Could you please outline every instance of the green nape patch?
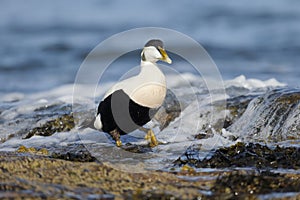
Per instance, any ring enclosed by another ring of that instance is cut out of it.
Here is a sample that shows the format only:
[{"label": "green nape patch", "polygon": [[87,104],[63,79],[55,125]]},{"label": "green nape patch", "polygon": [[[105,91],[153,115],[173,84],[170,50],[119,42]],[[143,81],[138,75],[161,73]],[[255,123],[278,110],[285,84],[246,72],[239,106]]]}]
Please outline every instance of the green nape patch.
[{"label": "green nape patch", "polygon": [[200,159],[198,155],[200,151],[199,147],[195,147],[186,151],[183,155],[173,163],[180,166],[188,164],[197,168],[218,168],[241,167],[254,167],[262,169],[265,168],[275,168],[296,169],[300,169],[300,148],[294,147],[281,147],[277,146],[273,148],[257,143],[248,143],[248,144],[240,142],[232,146],[220,148],[211,153],[214,155],[209,158]]},{"label": "green nape patch", "polygon": [[38,127],[36,127],[30,130],[23,139],[27,139],[30,138],[35,135],[44,136],[50,136],[55,133],[58,132],[64,132],[69,131],[75,127],[75,122],[74,118],[72,114],[69,115],[67,114],[64,115],[59,117],[55,119],[48,121],[44,124]]}]

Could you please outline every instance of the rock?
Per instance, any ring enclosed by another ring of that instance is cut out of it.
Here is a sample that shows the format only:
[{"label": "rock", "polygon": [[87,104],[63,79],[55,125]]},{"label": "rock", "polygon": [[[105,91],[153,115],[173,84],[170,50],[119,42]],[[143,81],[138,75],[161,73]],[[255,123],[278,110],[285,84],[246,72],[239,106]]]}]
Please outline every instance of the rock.
[{"label": "rock", "polygon": [[172,91],[168,89],[167,92],[167,94],[164,103],[154,116],[154,119],[159,122],[160,130],[162,130],[168,126],[173,120],[179,116],[182,110],[181,104]]},{"label": "rock", "polygon": [[300,148],[292,147],[281,147],[277,146],[276,148],[272,149],[267,146],[256,143],[252,143],[246,144],[240,142],[232,146],[221,148],[216,150],[209,155],[214,154],[208,158],[200,159],[198,155],[200,151],[195,145],[193,148],[189,148],[183,155],[173,163],[180,166],[188,164],[194,166],[198,168],[218,168],[241,167],[254,167],[262,169],[271,168],[300,169]]},{"label": "rock", "polygon": [[242,171],[236,171],[219,177],[216,182],[212,189],[213,194],[210,198],[218,197],[222,194],[222,199],[256,199],[254,195],[261,194],[277,193],[299,192],[300,184],[300,180],[297,178],[294,179],[290,177],[276,173],[273,173],[269,171],[254,172],[250,173],[246,173]]},{"label": "rock", "polygon": [[227,128],[234,123],[243,115],[247,108],[250,101],[254,99],[258,95],[248,95],[244,96],[239,96],[231,98],[229,98],[226,102],[226,107],[230,112],[230,114],[227,114],[225,120],[223,128]]},{"label": "rock", "polygon": [[51,153],[50,158],[60,159],[64,160],[80,162],[92,162],[96,161],[96,158],[93,156],[91,154],[85,147],[84,145],[80,144],[73,144],[65,147],[63,147],[55,148],[54,152]]},{"label": "rock", "polygon": [[0,153],[0,197],[4,196],[14,198],[43,199],[116,199],[192,199],[203,196],[199,191],[201,187],[196,183],[191,183],[184,181],[172,174],[164,172],[132,173],[116,170],[113,168],[97,162],[73,162],[57,159],[49,158],[42,156],[22,156],[22,154],[4,153]]},{"label": "rock", "polygon": [[147,153],[152,152],[151,146],[150,148],[149,145],[139,145],[127,143],[125,145],[121,146],[122,149],[126,151],[128,151],[134,153]]},{"label": "rock", "polygon": [[289,192],[290,197],[299,198],[300,179],[300,175],[296,173],[292,174],[287,172],[283,174],[272,173],[266,170],[239,170],[231,171],[225,170],[198,172],[191,167],[187,166],[183,167],[182,170],[173,172],[159,172],[149,171],[145,173],[134,173],[117,170],[102,163],[96,162],[74,162],[31,154],[24,154],[8,152],[0,152],[0,198],[19,199],[232,199],[236,198],[251,199],[257,199],[262,194],[271,194],[274,192],[282,193]]},{"label": "rock", "polygon": [[229,132],[236,133],[239,137],[248,141],[261,142],[279,142],[289,140],[295,140],[300,139],[300,89],[278,89],[266,93],[265,95],[257,97],[250,102],[246,110],[241,117],[228,128]]},{"label": "rock", "polygon": [[35,135],[44,136],[49,136],[57,132],[62,132],[69,131],[73,128],[75,127],[75,122],[72,114],[68,115],[69,114],[65,114],[53,120],[48,121],[44,124],[38,127],[36,127],[32,129],[28,132],[24,138],[25,139],[31,138],[31,137]]},{"label": "rock", "polygon": [[20,153],[29,153],[43,155],[48,155],[49,153],[47,149],[43,148],[42,148],[38,150],[33,147],[30,147],[28,148],[22,145],[18,148],[17,152]]},{"label": "rock", "polygon": [[205,132],[207,133],[199,133],[193,137],[196,139],[200,139],[198,140],[202,139],[206,139],[212,137],[213,137],[213,135],[211,131],[209,132],[210,129],[209,129]]}]

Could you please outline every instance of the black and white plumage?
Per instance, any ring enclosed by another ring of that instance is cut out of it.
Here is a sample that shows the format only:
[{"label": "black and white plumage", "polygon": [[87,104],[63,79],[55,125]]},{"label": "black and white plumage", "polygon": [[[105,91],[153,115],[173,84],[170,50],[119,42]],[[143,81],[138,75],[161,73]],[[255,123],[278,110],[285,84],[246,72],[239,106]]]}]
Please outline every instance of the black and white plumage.
[{"label": "black and white plumage", "polygon": [[[157,66],[156,62],[160,60],[171,64],[171,60],[164,49],[162,40],[150,40],[145,45],[141,54],[141,69],[139,74],[130,78],[124,80],[117,83],[109,90],[108,90],[98,107],[97,115],[94,124],[96,129],[109,133],[116,142],[116,146],[121,146],[120,135],[129,133],[143,126],[150,121],[153,116],[150,111],[157,109],[162,105],[166,95],[166,83],[165,76]],[[157,141],[154,134],[151,129],[147,131],[146,139],[150,139],[150,145],[153,146],[157,145]]]}]

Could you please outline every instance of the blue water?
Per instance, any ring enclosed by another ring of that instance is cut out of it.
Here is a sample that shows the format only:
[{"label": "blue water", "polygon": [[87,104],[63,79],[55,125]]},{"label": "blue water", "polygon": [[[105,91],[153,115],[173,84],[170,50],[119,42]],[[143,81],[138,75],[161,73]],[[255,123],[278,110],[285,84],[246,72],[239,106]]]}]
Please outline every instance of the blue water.
[{"label": "blue water", "polygon": [[[0,8],[0,94],[13,92],[30,93],[47,90],[64,84],[73,83],[78,69],[88,52],[101,42],[112,35],[129,29],[148,26],[163,27],[173,29],[183,33],[193,38],[203,45],[216,63],[224,79],[228,80],[242,74],[249,78],[265,79],[274,78],[291,86],[300,86],[299,78],[300,74],[299,62],[300,58],[300,1],[294,0],[288,0],[216,1],[196,1],[182,2],[152,0],[154,1],[130,1],[129,5],[120,0],[114,1],[92,1],[50,0],[46,1],[32,0],[21,1],[13,0],[1,0]],[[118,77],[122,75],[116,70],[111,76]],[[132,59],[140,59],[132,56]]]}]

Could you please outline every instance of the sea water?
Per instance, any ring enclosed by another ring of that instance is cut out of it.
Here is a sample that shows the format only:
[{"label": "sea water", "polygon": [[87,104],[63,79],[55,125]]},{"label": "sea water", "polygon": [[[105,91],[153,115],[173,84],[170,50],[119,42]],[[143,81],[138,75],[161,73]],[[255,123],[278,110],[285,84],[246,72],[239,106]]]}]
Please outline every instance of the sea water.
[{"label": "sea water", "polygon": [[[222,2],[215,0],[207,2],[203,1],[183,2],[179,3],[154,1],[150,3],[137,1],[132,1],[126,10],[122,1],[61,1],[57,0],[47,1],[30,0],[26,1],[5,0],[0,3],[0,94],[16,92],[25,93],[47,90],[65,84],[73,84],[76,73],[85,56],[98,44],[112,35],[129,29],[147,26],[169,28],[183,33],[191,37],[203,45],[217,65],[224,79],[229,80],[241,75],[262,80],[273,78],[292,86],[299,86],[300,70],[299,66],[300,32],[300,2],[291,0],[265,1],[230,1]],[[132,67],[139,64],[139,52],[130,56],[126,61],[122,61],[122,66],[117,70],[112,71],[108,79],[116,80]],[[117,46],[106,51],[117,51]],[[184,45],[177,41],[178,48]],[[182,67],[179,71],[184,72]],[[124,45],[129,41],[124,41]]]}]

